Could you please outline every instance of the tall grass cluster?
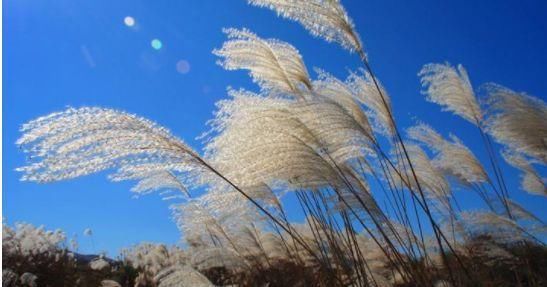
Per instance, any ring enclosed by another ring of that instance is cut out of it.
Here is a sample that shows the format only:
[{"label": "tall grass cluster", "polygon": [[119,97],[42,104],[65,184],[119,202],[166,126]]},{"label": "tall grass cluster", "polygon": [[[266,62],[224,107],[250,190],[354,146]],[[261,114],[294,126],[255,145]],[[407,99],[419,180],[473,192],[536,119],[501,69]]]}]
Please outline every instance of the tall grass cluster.
[{"label": "tall grass cluster", "polygon": [[[29,165],[19,168],[25,181],[48,182],[68,179],[108,170],[112,181],[132,180],[137,182],[132,191],[138,193],[169,190],[167,197],[184,197],[183,201],[172,206],[174,218],[184,237],[185,250],[145,245],[126,250],[126,258],[138,272],[137,286],[196,286],[200,285],[275,286],[539,286],[547,284],[547,254],[544,242],[545,223],[513,199],[514,190],[508,185],[502,159],[522,173],[521,189],[544,201],[547,194],[545,180],[536,168],[547,164],[547,107],[541,99],[492,83],[476,87],[463,66],[444,63],[426,64],[418,74],[427,100],[473,124],[487,160],[483,162],[454,133],[445,137],[424,121],[406,129],[399,125],[391,107],[395,104],[371,67],[358,32],[341,3],[335,0],[249,0],[251,5],[273,9],[279,16],[301,23],[312,35],[339,45],[361,61],[363,67],[340,79],[321,69],[314,69],[314,80],[298,50],[290,44],[276,39],[264,39],[247,29],[225,29],[227,41],[213,52],[226,70],[246,70],[258,87],[257,91],[230,88],[228,98],[218,102],[215,116],[209,123],[210,130],[202,136],[205,148],[200,154],[166,129],[149,120],[118,110],[95,107],[72,108],[33,120],[22,126],[23,135],[17,142],[29,156]],[[453,192],[471,192],[482,200],[486,210],[471,210],[456,199]],[[294,198],[305,220],[299,223],[290,220],[294,211],[287,208],[284,199],[288,196]]]}]

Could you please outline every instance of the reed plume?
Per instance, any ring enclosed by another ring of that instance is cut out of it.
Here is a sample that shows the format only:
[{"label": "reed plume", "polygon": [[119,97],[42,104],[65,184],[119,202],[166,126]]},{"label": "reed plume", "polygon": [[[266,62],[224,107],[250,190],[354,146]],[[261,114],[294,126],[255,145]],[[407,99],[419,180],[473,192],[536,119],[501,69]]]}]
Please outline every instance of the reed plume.
[{"label": "reed plume", "polygon": [[113,181],[126,180],[141,180],[134,190],[138,192],[153,189],[167,185],[171,186],[171,182],[152,180],[160,173],[181,174],[201,170],[201,165],[194,159],[198,156],[191,148],[164,128],[150,121],[128,113],[110,109],[85,107],[77,109],[72,108],[40,118],[23,125],[21,131],[26,133],[16,142],[30,155],[31,164],[17,169],[24,173],[22,180],[46,182],[68,179],[110,169],[118,170],[109,176]]},{"label": "reed plume", "polygon": [[448,64],[426,64],[419,73],[422,85],[426,90],[424,91],[429,101],[443,106],[443,110],[449,111],[460,116],[475,125],[479,126],[483,118],[481,109],[477,100],[472,86],[466,70],[461,64],[455,67]]},{"label": "reed plume", "polygon": [[541,99],[521,93],[515,92],[507,88],[494,84],[488,84],[484,87],[487,92],[488,115],[487,122],[487,126],[488,130],[496,140],[505,145],[510,149],[541,161],[543,164],[547,164],[547,105]]},{"label": "reed plume", "polygon": [[547,196],[547,190],[546,179],[541,177],[539,173],[533,167],[530,160],[528,160],[523,156],[513,152],[505,151],[507,152],[502,153],[503,157],[509,164],[518,169],[522,172],[521,177],[521,188],[525,191],[531,194],[539,195],[543,196]]},{"label": "reed plume", "polygon": [[311,84],[309,78],[307,70],[298,51],[294,47],[287,43],[273,39],[263,39],[246,29],[233,29],[223,29],[227,35],[229,40],[224,43],[222,48],[212,52],[224,60],[218,62],[221,66],[228,70],[245,69],[249,70],[251,78],[264,90],[269,92],[302,97],[300,89],[300,84],[307,88],[311,88]]},{"label": "reed plume", "polygon": [[485,182],[488,180],[488,176],[484,168],[480,162],[466,146],[455,136],[451,134],[451,142],[445,139],[428,125],[422,123],[408,129],[408,134],[410,138],[424,144],[435,153],[433,164],[442,170],[448,175],[455,177],[463,183],[467,184]]},{"label": "reed plume", "polygon": [[358,35],[354,30],[354,26],[352,21],[341,4],[339,0],[277,0],[249,0],[249,4],[261,7],[266,7],[275,11],[281,16],[298,22],[313,35],[324,39],[329,42],[335,42],[339,44],[344,48],[351,51],[358,51],[362,49],[362,45]]},{"label": "reed plume", "polygon": [[[426,64],[419,73],[428,100],[476,125],[485,144],[498,187],[471,150],[455,134],[445,138],[425,123],[407,129],[411,144],[403,140],[392,111],[392,100],[372,71],[351,20],[338,0],[248,0],[252,5],[270,8],[282,16],[299,22],[314,35],[358,53],[364,66],[343,80],[316,68],[317,79],[311,79],[299,51],[288,43],[273,39],[263,39],[246,29],[224,29],[228,39],[214,54],[220,57],[219,64],[227,70],[247,70],[260,92],[228,89],[229,98],[219,101],[208,132],[204,133],[204,152],[203,156],[155,122],[121,111],[94,107],[72,108],[31,121],[21,128],[23,134],[17,143],[29,156],[29,165],[19,168],[23,180],[46,182],[69,179],[102,171],[113,171],[109,179],[137,181],[132,191],[139,194],[173,190],[177,193],[162,193],[165,199],[184,199],[171,206],[174,218],[188,246],[183,250],[154,244],[142,244],[124,251],[124,262],[139,271],[135,284],[159,286],[267,285],[278,286],[307,285],[330,286],[445,286],[482,283],[484,278],[497,278],[498,274],[481,274],[483,266],[490,266],[498,260],[513,270],[522,269],[532,275],[532,267],[517,267],[522,257],[508,251],[513,246],[529,248],[531,242],[542,243],[535,235],[546,228],[541,220],[510,199],[489,133],[513,151],[505,153],[506,160],[523,172],[522,189],[535,194],[547,195],[545,181],[532,165],[546,162],[547,110],[543,101],[490,84],[486,109],[482,111],[466,71],[461,65]],[[476,191],[492,212],[462,211],[455,197],[451,179],[456,179],[461,188]],[[16,232],[8,228],[3,231],[3,248],[26,250],[14,239]],[[58,248],[56,240],[43,241],[39,233],[37,245],[48,252]],[[305,219],[296,223],[289,212],[298,209]],[[296,198],[292,209],[282,201],[289,195]],[[496,198],[506,207],[507,215],[497,210]],[[97,260],[97,269],[106,269],[104,262]],[[25,242],[35,251],[35,242]]]},{"label": "reed plume", "polygon": [[371,117],[374,121],[376,129],[382,134],[386,134],[393,137],[395,133],[395,128],[394,123],[391,119],[392,110],[391,109],[391,102],[389,97],[383,86],[379,83],[380,91],[376,88],[371,76],[369,73],[362,70],[358,73],[351,73],[347,80],[349,85],[353,90],[358,101],[367,107],[371,112]]}]

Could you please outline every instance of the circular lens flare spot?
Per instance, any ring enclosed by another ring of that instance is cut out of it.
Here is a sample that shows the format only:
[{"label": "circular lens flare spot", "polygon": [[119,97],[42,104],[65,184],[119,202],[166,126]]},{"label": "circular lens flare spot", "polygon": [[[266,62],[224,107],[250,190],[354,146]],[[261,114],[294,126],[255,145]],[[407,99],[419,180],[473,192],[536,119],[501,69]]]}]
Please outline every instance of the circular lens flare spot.
[{"label": "circular lens flare spot", "polygon": [[176,68],[179,73],[184,74],[188,73],[190,70],[190,65],[188,61],[186,60],[179,60],[176,65]]},{"label": "circular lens flare spot", "polygon": [[160,50],[162,47],[163,46],[161,41],[158,39],[153,39],[151,42],[151,44],[152,48],[156,50]]},{"label": "circular lens flare spot", "polygon": [[133,18],[134,17],[128,16],[124,18],[124,24],[129,27],[133,27],[135,24],[135,19]]}]

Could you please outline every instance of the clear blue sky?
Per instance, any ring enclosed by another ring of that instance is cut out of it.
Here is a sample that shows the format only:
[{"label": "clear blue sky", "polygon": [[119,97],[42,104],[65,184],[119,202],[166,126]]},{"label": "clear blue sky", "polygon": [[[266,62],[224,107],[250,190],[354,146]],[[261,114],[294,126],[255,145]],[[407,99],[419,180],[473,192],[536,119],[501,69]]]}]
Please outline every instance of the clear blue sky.
[{"label": "clear blue sky", "polygon": [[[312,37],[296,23],[277,18],[273,12],[246,5],[245,0],[145,1],[103,1],[59,0],[53,1],[5,0],[4,4],[3,153],[3,215],[9,223],[21,221],[65,230],[69,236],[77,232],[82,252],[108,251],[111,256],[116,255],[119,248],[143,241],[177,243],[180,234],[170,219],[169,205],[156,194],[134,199],[129,191],[131,183],[111,183],[101,174],[68,181],[44,185],[19,181],[20,176],[14,169],[25,164],[25,156],[15,145],[20,125],[34,118],[72,106],[100,106],[121,109],[149,118],[167,127],[199,150],[201,144],[194,138],[206,130],[205,122],[212,117],[215,102],[226,97],[226,86],[256,89],[244,72],[226,72],[218,66],[210,50],[220,47],[225,38],[221,31],[222,27],[247,27],[263,37],[275,37],[291,43],[300,50],[309,69],[315,66],[325,69],[340,77],[346,77],[346,70],[359,67],[358,59],[334,45]],[[449,61],[454,64],[461,63],[467,68],[475,85],[491,81],[546,99],[547,88],[547,1],[489,0],[444,1],[424,0],[344,0],[345,5],[363,39],[373,67],[391,95],[396,116],[403,127],[418,119],[428,122],[444,134],[453,131],[483,159],[482,146],[473,127],[462,119],[440,111],[439,107],[424,101],[416,74],[424,63]],[[525,194],[517,189],[517,176],[514,170],[505,168],[512,196],[543,218],[547,218],[546,199]],[[464,205],[476,207],[477,198],[467,194],[458,194]],[[81,232],[88,227],[94,230],[95,251]],[[123,24],[126,16],[133,16],[137,24],[131,28]],[[179,60],[189,63],[184,74],[176,71]],[[161,50],[154,50],[150,42],[157,37],[163,44]]]}]

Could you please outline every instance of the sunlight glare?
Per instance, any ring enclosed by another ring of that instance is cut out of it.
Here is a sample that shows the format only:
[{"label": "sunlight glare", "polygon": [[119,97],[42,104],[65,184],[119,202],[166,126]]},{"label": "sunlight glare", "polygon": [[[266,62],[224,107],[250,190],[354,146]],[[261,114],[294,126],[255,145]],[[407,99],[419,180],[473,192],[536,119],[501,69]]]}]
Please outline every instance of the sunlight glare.
[{"label": "sunlight glare", "polygon": [[129,16],[128,16],[124,18],[124,22],[126,26],[131,27],[133,27],[135,24],[135,19],[133,17]]}]

